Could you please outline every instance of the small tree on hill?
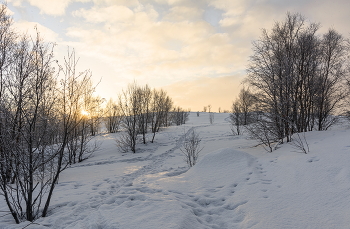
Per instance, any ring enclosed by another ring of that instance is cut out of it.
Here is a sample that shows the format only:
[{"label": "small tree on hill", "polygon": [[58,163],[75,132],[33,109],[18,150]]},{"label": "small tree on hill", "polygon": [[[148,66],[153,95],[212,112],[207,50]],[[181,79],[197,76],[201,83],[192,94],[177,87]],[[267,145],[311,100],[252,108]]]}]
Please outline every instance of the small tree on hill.
[{"label": "small tree on hill", "polygon": [[195,132],[195,130],[191,130],[188,135],[185,136],[185,139],[180,149],[182,153],[183,153],[185,157],[184,159],[188,165],[190,167],[194,166],[198,160],[199,154],[202,150],[204,148],[200,146],[201,139],[198,133]]}]

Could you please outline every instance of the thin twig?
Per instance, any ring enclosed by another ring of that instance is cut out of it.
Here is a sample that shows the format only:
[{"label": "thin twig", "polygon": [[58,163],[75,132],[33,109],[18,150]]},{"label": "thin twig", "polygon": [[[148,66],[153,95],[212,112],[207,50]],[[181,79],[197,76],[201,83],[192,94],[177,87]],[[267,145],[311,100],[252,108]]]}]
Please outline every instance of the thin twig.
[{"label": "thin twig", "polygon": [[0,218],[11,214],[12,213],[10,213],[0,216]]},{"label": "thin twig", "polygon": [[40,224],[32,222],[30,223],[21,229],[24,229],[33,224],[40,225]]}]

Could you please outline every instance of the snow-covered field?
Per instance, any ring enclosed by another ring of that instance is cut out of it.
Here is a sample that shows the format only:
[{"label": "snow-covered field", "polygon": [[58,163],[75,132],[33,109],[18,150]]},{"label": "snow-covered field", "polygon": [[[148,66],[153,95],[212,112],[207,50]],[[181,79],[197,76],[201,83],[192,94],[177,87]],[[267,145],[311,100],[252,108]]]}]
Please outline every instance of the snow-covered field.
[{"label": "snow-covered field", "polygon": [[[208,114],[203,112],[198,118],[195,113],[191,113],[189,122],[185,125],[166,128],[156,136],[156,142],[145,145],[139,144],[137,153],[122,154],[118,152],[115,143],[116,134],[108,134],[97,137],[102,141],[101,150],[95,153],[91,158],[64,171],[60,177],[60,181],[54,193],[49,216],[38,220],[27,228],[62,228],[149,229],[159,228],[163,229],[226,228],[262,228],[266,229],[297,228],[350,228],[350,129],[346,124],[340,125],[330,131],[306,133],[306,137],[311,151],[307,154],[300,153],[289,144],[283,144],[274,152],[268,153],[253,140],[248,140],[246,136],[232,136],[227,120],[228,114],[215,114],[215,123],[210,126]],[[183,159],[183,155],[179,149],[184,139],[184,134],[194,128],[201,135],[204,148],[200,155],[199,163],[189,170]],[[30,223],[26,222],[16,225],[11,216],[0,217],[0,228],[22,228]],[[0,211],[7,211],[4,200],[0,199]]]}]

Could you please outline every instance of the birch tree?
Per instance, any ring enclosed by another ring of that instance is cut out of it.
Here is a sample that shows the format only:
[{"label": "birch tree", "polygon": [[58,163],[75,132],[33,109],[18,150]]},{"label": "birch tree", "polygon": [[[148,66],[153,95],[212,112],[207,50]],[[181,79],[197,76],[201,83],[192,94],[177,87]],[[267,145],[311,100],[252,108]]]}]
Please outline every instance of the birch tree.
[{"label": "birch tree", "polygon": [[265,119],[274,123],[273,127],[282,143],[291,141],[291,136],[296,132],[308,131],[314,129],[317,124],[317,130],[325,130],[336,121],[331,117],[349,92],[344,85],[350,71],[346,68],[348,53],[348,48],[342,35],[331,29],[321,37],[316,34],[320,27],[318,23],[308,23],[304,17],[299,14],[292,14],[288,13],[285,22],[276,22],[271,31],[263,30],[262,37],[253,43],[253,54],[250,59],[247,81],[256,92],[260,110],[265,112]]}]

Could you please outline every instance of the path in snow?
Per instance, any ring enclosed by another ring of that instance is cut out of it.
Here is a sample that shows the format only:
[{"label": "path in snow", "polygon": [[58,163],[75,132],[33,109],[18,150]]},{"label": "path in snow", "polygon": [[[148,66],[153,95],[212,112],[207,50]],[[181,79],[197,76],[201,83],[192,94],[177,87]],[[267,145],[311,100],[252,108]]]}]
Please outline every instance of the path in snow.
[{"label": "path in snow", "polygon": [[[349,145],[350,129],[342,126],[339,130],[322,132],[312,132],[306,134],[311,153],[305,155],[297,152],[290,144],[284,144],[272,153],[268,153],[260,146],[254,147],[257,143],[242,136],[232,136],[226,119],[228,114],[216,114],[214,125],[210,125],[207,114],[197,117],[192,113],[188,124],[184,126],[172,127],[160,132],[154,144],[140,145],[137,154],[121,154],[117,152],[114,140],[118,134],[99,136],[103,141],[102,150],[88,160],[73,166],[64,172],[54,194],[49,216],[38,220],[27,228],[81,228],[132,229],[136,228],[147,229],[155,228],[192,229],[279,228],[348,228],[350,208],[350,170],[348,166],[350,162]],[[183,142],[186,134],[194,129],[200,134],[204,148],[196,165],[189,170],[183,159],[183,155],[179,149]],[[16,226],[9,215],[0,220],[0,228],[23,228],[28,222]],[[0,210],[7,210],[4,206],[0,199]]]},{"label": "path in snow", "polygon": [[[106,178],[102,180],[92,180],[90,184],[84,181],[62,182],[60,187],[69,186],[66,188],[71,188],[74,182],[74,189],[80,190],[78,194],[85,197],[79,199],[82,201],[66,201],[52,206],[53,209],[51,215],[60,214],[68,208],[68,212],[74,212],[73,216],[75,220],[69,220],[62,224],[63,218],[70,217],[70,213],[60,216],[52,222],[51,220],[44,220],[43,225],[55,228],[71,228],[69,227],[93,228],[88,221],[91,217],[91,212],[98,211],[102,208],[107,208],[108,205],[115,207],[124,204],[131,208],[134,202],[143,201],[154,201],[154,199],[149,200],[150,196],[157,196],[162,195],[173,201],[176,193],[158,188],[150,188],[150,183],[141,180],[145,177],[159,176],[166,177],[170,177],[177,176],[187,171],[188,167],[184,164],[175,168],[163,168],[165,162],[172,159],[174,157],[182,157],[179,152],[175,156],[174,151],[179,151],[179,149],[182,145],[186,136],[194,129],[207,126],[208,124],[190,127],[184,135],[178,130],[174,133],[162,132],[163,137],[167,137],[169,141],[166,143],[148,144],[153,152],[147,155],[137,156],[144,153],[129,154],[122,157],[107,160],[105,159],[90,162],[89,160],[82,164],[78,164],[73,167],[77,170],[83,169],[89,173],[89,167],[98,169],[100,167],[104,169],[123,163],[128,165],[121,175],[116,175],[105,173]],[[97,224],[102,228],[119,228],[118,224],[111,224],[109,227],[107,222],[102,222],[102,214],[96,218],[95,212],[93,214]],[[126,172],[130,167],[133,168],[130,172]],[[66,173],[71,172],[69,168]],[[138,179],[142,181],[133,182]],[[153,153],[156,151],[161,153]],[[182,127],[177,128],[182,130]],[[136,164],[136,166],[131,165]]]}]

